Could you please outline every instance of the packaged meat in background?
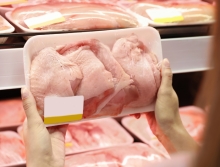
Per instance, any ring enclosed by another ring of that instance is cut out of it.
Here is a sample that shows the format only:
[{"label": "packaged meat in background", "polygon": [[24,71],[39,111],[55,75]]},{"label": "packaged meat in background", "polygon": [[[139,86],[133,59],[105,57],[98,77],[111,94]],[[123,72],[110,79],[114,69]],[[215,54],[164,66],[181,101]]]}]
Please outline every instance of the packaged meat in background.
[{"label": "packaged meat in background", "polygon": [[189,1],[152,1],[142,0],[142,1],[135,3],[131,4],[129,8],[132,11],[148,19],[150,25],[155,27],[162,26],[166,26],[189,25],[208,24],[212,24],[214,21],[214,6],[211,4],[204,2],[198,2],[193,0]]},{"label": "packaged meat in background", "polygon": [[135,143],[128,146],[122,146],[104,149],[101,150],[84,153],[71,156],[67,156],[65,162],[65,167],[82,167],[86,166],[95,167],[112,167],[110,166],[119,167],[145,167],[150,163],[154,161],[159,161],[163,159],[164,157],[148,146],[144,144],[139,143]]},{"label": "packaged meat in background", "polygon": [[[154,28],[146,27],[147,28],[128,29],[68,34],[40,36],[31,38],[26,44],[24,48],[24,59],[26,78],[26,86],[30,89],[36,100],[40,115],[44,117],[44,122],[49,125],[60,123],[75,121],[79,121],[83,119],[91,119],[103,117],[129,115],[129,114],[152,110],[156,97],[157,91],[160,85],[160,81],[161,77],[158,62],[162,60],[162,54],[160,38],[158,33]],[[61,102],[68,101],[64,99],[78,99],[83,97],[84,101],[74,102],[77,104],[70,103],[71,107],[66,107],[66,104],[62,106]],[[45,111],[45,105],[50,103],[44,103],[47,98],[54,100],[60,100],[47,107],[55,107]],[[65,115],[64,112],[71,112],[69,113]],[[73,111],[77,107],[82,107]]]},{"label": "packaged meat in background", "polygon": [[[82,152],[100,149],[103,148],[111,147],[123,145],[128,145],[132,143],[133,143],[133,138],[117,123],[114,119],[106,118],[105,119],[101,119],[89,121],[87,121],[80,123],[75,123],[69,124],[67,132],[65,137],[66,147],[66,153],[67,155]],[[17,129],[19,134],[23,137],[23,131],[22,126]]]},{"label": "packaged meat in background", "polygon": [[[0,34],[9,33],[15,32],[14,31],[15,29],[14,28],[6,19],[1,16],[0,17]],[[3,37],[1,38],[0,39],[0,44],[4,44],[5,42],[8,38],[7,37]]]},{"label": "packaged meat in background", "polygon": [[55,3],[47,3],[43,4],[18,7],[11,12],[6,13],[6,17],[17,27],[17,31],[26,32],[64,31],[87,31],[98,30],[115,29],[130,28],[139,27],[140,25],[147,26],[148,22],[141,24],[142,21],[140,21],[134,16],[122,8],[118,6],[109,4],[90,2],[83,2],[79,3],[73,2],[59,2]]},{"label": "packaged meat in background", "polygon": [[0,166],[15,165],[24,164],[25,160],[25,148],[23,142],[18,134],[12,131],[4,131],[0,132]]},{"label": "packaged meat in background", "polygon": [[21,125],[25,118],[26,117],[25,114],[23,107],[22,100],[20,99],[12,99],[8,100],[1,100],[0,103],[0,128],[11,127]]},{"label": "packaged meat in background", "polygon": [[[159,141],[155,135],[152,132],[149,126],[146,116],[143,114],[140,119],[137,119],[133,117],[126,117],[122,119],[122,123],[124,127],[138,138],[145,143],[149,144],[151,147],[157,150],[166,157],[169,158],[169,154],[168,153],[164,147]],[[204,131],[205,118],[205,114],[203,110],[197,107],[191,106],[187,107],[183,107],[179,109],[180,115],[184,126],[188,132],[194,139],[197,142],[201,144],[202,140],[203,131]]]}]

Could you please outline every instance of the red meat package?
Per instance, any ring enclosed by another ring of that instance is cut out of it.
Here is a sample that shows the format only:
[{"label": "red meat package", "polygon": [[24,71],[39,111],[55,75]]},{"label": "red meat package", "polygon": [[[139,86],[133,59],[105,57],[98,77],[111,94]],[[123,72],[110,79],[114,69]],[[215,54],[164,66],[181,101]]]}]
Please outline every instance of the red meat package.
[{"label": "red meat package", "polygon": [[87,166],[92,167],[141,167],[146,167],[150,162],[155,161],[159,161],[163,159],[163,156],[158,153],[154,150],[147,146],[147,145],[139,143],[135,143],[133,144],[128,146],[124,146],[116,147],[89,152],[87,153],[79,154],[71,156],[67,156],[65,162],[65,167],[83,167]]},{"label": "red meat package", "polygon": [[[157,150],[166,157],[169,158],[169,154],[168,153],[164,147],[159,141],[155,135],[152,132],[149,126],[146,116],[143,114],[140,119],[137,119],[133,117],[127,117],[123,118],[122,123],[129,131],[137,137],[144,142],[148,144],[153,148]],[[205,114],[203,110],[197,107],[191,106],[187,107],[183,107],[179,109],[180,115],[184,126],[188,132],[194,139],[197,142],[201,144],[202,140],[203,131],[204,131],[205,118]]]},{"label": "red meat package", "polygon": [[4,131],[0,132],[0,166],[14,165],[23,164],[25,160],[25,148],[23,142],[18,134],[12,131]]},{"label": "red meat package", "polygon": [[[114,119],[106,118],[105,119],[101,119],[89,121],[87,121],[80,123],[75,123],[69,124],[67,132],[65,137],[66,153],[67,155],[70,154],[100,149],[110,147],[122,145],[128,145],[132,143],[133,139]],[[22,137],[23,135],[23,131],[22,126],[18,128],[18,132]]]},{"label": "red meat package", "polygon": [[12,99],[10,100],[4,100],[0,101],[0,129],[1,127],[5,127],[16,126],[21,125],[25,118],[25,113],[23,107],[22,101],[19,99]]}]

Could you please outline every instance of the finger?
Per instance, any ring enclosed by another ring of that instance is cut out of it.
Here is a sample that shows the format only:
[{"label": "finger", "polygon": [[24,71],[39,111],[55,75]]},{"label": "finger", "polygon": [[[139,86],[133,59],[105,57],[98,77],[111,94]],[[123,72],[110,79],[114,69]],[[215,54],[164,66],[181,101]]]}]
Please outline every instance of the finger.
[{"label": "finger", "polygon": [[47,128],[50,134],[54,133],[55,132],[60,132],[61,135],[65,137],[68,126],[69,125],[58,125],[60,126],[49,127]]},{"label": "finger", "polygon": [[30,91],[26,88],[22,88],[21,92],[23,104],[23,106],[28,122],[30,121],[32,123],[43,123],[43,122],[37,110],[36,103],[34,98]]},{"label": "finger", "polygon": [[172,80],[173,76],[169,61],[167,60],[169,59],[164,59],[162,63],[162,79],[161,86],[165,88],[173,87],[172,86]]}]

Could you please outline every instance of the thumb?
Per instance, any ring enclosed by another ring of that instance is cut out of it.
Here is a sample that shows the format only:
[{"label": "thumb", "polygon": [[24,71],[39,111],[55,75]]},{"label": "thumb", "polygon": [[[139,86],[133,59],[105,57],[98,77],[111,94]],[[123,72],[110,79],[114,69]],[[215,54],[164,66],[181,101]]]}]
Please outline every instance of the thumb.
[{"label": "thumb", "polygon": [[43,122],[39,114],[37,109],[35,100],[31,92],[26,88],[22,88],[21,92],[23,104],[23,107],[26,114],[27,120],[29,122],[34,124],[37,123],[43,123]]},{"label": "thumb", "polygon": [[167,60],[169,59],[164,59],[162,63],[162,79],[161,86],[165,88],[173,87],[172,86],[172,80],[173,76],[169,61]]}]

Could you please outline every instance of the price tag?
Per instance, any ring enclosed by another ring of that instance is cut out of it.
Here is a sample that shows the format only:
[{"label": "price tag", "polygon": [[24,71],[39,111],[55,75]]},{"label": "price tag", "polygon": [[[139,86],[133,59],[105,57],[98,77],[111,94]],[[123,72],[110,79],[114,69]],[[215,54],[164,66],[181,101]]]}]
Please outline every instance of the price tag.
[{"label": "price tag", "polygon": [[183,17],[181,12],[174,8],[167,8],[161,9],[162,8],[158,9],[147,9],[146,11],[149,16],[154,22],[159,23],[170,23],[174,22],[183,21],[184,19],[184,17]]},{"label": "price tag", "polygon": [[65,20],[65,19],[60,12],[55,12],[47,14],[40,16],[31,18],[24,20],[25,24],[31,29],[33,29],[46,26],[57,23],[64,22]]},{"label": "price tag", "polygon": [[24,3],[28,1],[26,0],[0,0],[0,6],[3,6],[15,4]]},{"label": "price tag", "polygon": [[47,125],[55,125],[67,123],[81,120],[83,117],[84,97],[82,96],[74,96],[72,97],[46,97],[44,100],[44,123]]}]

